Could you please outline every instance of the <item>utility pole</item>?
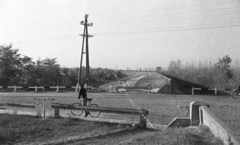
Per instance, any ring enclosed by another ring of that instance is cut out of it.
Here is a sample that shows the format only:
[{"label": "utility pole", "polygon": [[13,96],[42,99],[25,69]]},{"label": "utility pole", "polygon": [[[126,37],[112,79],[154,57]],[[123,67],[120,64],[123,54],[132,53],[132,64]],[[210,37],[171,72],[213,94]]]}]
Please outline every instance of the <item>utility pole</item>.
[{"label": "utility pole", "polygon": [[[90,73],[89,58],[89,50],[88,39],[89,37],[93,37],[93,35],[89,35],[88,32],[88,26],[93,26],[93,23],[88,23],[88,16],[86,13],[85,17],[85,21],[81,21],[80,25],[84,25],[84,30],[83,34],[80,34],[80,36],[83,36],[82,49],[81,54],[80,65],[80,69],[78,77],[78,84],[79,86],[82,81],[81,80],[82,72],[82,68],[83,54],[86,54],[86,76],[85,85],[86,83],[88,87],[89,86],[91,85],[90,82]],[[86,39],[85,48],[85,53],[84,50],[84,43]]]}]

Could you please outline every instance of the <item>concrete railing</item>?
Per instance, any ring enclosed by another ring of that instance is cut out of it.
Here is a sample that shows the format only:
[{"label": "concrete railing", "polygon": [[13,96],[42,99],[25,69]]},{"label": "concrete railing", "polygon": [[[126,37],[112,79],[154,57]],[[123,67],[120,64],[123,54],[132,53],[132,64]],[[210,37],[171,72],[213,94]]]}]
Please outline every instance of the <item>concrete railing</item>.
[{"label": "concrete railing", "polygon": [[199,101],[194,101],[190,103],[190,116],[188,117],[175,117],[173,121],[167,125],[168,126],[163,129],[166,130],[167,128],[178,127],[183,127],[194,126],[203,125],[208,126],[211,131],[215,136],[219,138],[223,141],[225,145],[240,145],[240,134],[234,134],[234,131],[233,131],[219,118],[209,109],[210,105],[208,103]]},{"label": "concrete railing", "polygon": [[192,95],[194,95],[194,90],[213,90],[215,95],[217,95],[217,88],[210,88],[212,89],[204,88],[196,88],[192,87]]},{"label": "concrete railing", "polygon": [[36,104],[24,104],[10,103],[0,102],[0,106],[7,107],[13,107],[28,108],[34,108],[36,112],[36,116],[40,118],[42,117],[45,118],[45,101],[50,100],[54,100],[56,99],[48,98],[35,98],[33,99],[41,102],[36,102]]},{"label": "concrete railing", "polygon": [[41,118],[42,114],[42,111],[41,104],[38,103],[34,104],[23,104],[9,103],[2,103],[1,101],[0,106],[7,107],[15,107],[28,108],[32,108],[36,109],[36,117],[37,117]]},{"label": "concrete railing", "polygon": [[59,111],[60,109],[75,110],[81,110],[94,111],[98,111],[106,113],[126,114],[131,114],[140,115],[140,121],[139,123],[141,128],[146,128],[147,120],[147,116],[149,113],[149,111],[144,109],[131,109],[121,108],[105,107],[101,107],[83,106],[74,106],[70,104],[64,104],[54,103],[50,106],[53,108],[54,108],[54,115],[55,117],[59,117]]},{"label": "concrete railing", "polygon": [[206,106],[202,106],[199,108],[200,114],[200,124],[202,124],[208,126],[212,132],[215,136],[221,138],[225,145],[240,145],[240,135],[233,134],[235,133],[220,119]]},{"label": "concrete railing", "polygon": [[[56,89],[56,92],[59,92],[61,88],[62,89],[67,89],[71,88],[75,89],[75,92],[78,92],[79,86],[0,86],[0,88],[8,89],[7,88],[13,89],[13,92],[16,92],[18,88],[19,89],[26,89],[30,88],[31,89],[35,89],[35,92],[39,91],[39,89],[51,89],[49,88],[54,89]],[[92,89],[94,87],[90,86],[85,87],[88,89]]]}]

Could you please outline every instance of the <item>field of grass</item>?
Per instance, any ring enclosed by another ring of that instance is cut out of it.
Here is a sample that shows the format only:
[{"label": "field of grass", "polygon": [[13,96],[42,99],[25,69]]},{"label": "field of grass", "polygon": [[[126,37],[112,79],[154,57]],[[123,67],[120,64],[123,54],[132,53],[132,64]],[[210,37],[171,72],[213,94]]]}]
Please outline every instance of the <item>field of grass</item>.
[{"label": "field of grass", "polygon": [[[130,108],[134,108],[147,109],[150,113],[148,117],[148,121],[153,124],[162,124],[167,125],[175,117],[184,117],[189,116],[189,109],[181,106],[189,106],[190,102],[195,101],[205,101],[211,105],[210,109],[213,111],[235,131],[240,132],[240,100],[231,100],[229,96],[213,96],[194,95],[196,96],[188,95],[181,95],[159,94],[131,93],[121,93],[123,94],[115,93],[88,93],[88,97],[93,99],[93,103],[96,103],[100,106],[107,107]],[[38,101],[33,100],[36,98],[53,98],[57,100],[53,101],[46,101],[46,107],[50,110],[50,106],[51,102],[72,104],[71,103],[77,102],[77,93],[0,93],[0,98],[2,102],[4,102],[34,104]],[[113,117],[112,119],[124,118],[120,115],[109,116],[106,114],[101,117]],[[140,116],[134,116],[138,119]]]},{"label": "field of grass", "polygon": [[128,125],[108,123],[102,123],[90,121],[85,121],[81,119],[71,118],[63,118],[53,119],[55,118],[41,119],[30,116],[17,115],[11,114],[13,115],[0,114],[0,144],[4,145],[5,144],[56,144],[60,145],[67,144],[75,145],[84,144],[97,144],[101,145],[112,144],[119,144],[120,142],[123,144],[137,144],[135,145],[144,144],[153,145],[157,144],[176,145],[174,144],[195,145],[197,144],[202,145],[222,145],[222,143],[219,139],[215,138],[208,128],[203,126],[192,128],[184,128],[168,129],[164,132],[160,132],[155,130],[147,129],[139,129]]},{"label": "field of grass", "polygon": [[181,128],[167,129],[166,131],[162,132],[155,133],[154,135],[149,135],[137,138],[136,138],[133,140],[131,140],[131,144],[137,144],[156,145],[223,145],[223,142],[218,138],[214,137],[214,136],[211,132],[208,127],[204,126],[198,126],[200,127],[188,128]]},{"label": "field of grass", "polygon": [[90,121],[86,121],[79,119],[67,118],[53,119],[55,118],[45,119],[39,119],[32,116],[12,115],[0,114],[0,145],[7,144],[34,144],[47,143],[60,142],[57,144],[66,144],[63,142],[68,142],[69,138],[73,142],[82,138],[90,137],[94,136],[98,136],[118,131],[130,130],[133,128],[128,125],[118,124],[106,123],[102,123]]}]

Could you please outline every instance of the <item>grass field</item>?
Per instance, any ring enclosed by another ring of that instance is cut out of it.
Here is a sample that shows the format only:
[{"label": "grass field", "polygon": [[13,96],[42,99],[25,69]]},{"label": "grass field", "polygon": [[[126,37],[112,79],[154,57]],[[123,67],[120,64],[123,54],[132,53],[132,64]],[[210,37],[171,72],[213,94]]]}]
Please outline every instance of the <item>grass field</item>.
[{"label": "grass field", "polygon": [[60,118],[56,119],[52,118],[44,119],[39,119],[32,116],[12,115],[0,114],[0,145],[15,144],[28,144],[63,145],[68,144],[72,145],[87,144],[92,144],[107,145],[118,144],[120,143],[124,145],[130,144],[135,145],[144,144],[153,145],[158,144],[165,145],[163,144],[172,145],[178,144],[191,145],[222,145],[222,143],[219,139],[215,138],[208,128],[204,126],[202,126],[191,128],[184,128],[168,129],[164,132],[160,132],[155,130],[147,129],[141,129],[128,125],[108,123],[102,123],[90,121],[85,121],[81,119],[71,118]]},{"label": "grass field", "polygon": [[189,128],[177,128],[169,129],[163,132],[159,132],[152,135],[143,136],[143,137],[136,138],[133,140],[131,140],[131,144],[135,144],[155,145],[223,145],[223,142],[218,138],[214,137],[214,136],[211,132],[208,127],[204,126],[197,126],[199,127]]},{"label": "grass field", "polygon": [[133,129],[133,127],[126,125],[121,124],[103,123],[96,122],[90,121],[86,121],[79,119],[67,118],[53,119],[55,118],[43,119],[39,119],[35,117],[31,116],[13,115],[0,114],[0,145],[6,144],[10,145],[11,144],[23,144],[21,145],[30,144],[54,144],[54,142],[58,142],[57,144],[65,144],[74,143],[76,139],[78,141],[84,138],[103,135],[116,132],[117,131],[127,131]]},{"label": "grass field", "polygon": [[[187,106],[193,101],[204,101],[212,105],[210,108],[213,111],[235,131],[240,132],[240,100],[231,100],[229,96],[208,96],[194,95],[196,96],[188,95],[180,95],[158,94],[129,93],[124,94],[114,93],[88,93],[88,97],[93,99],[93,103],[96,103],[100,106],[107,107],[130,108],[134,108],[147,109],[150,113],[148,117],[150,123],[157,124],[162,124],[167,125],[173,118],[178,116],[183,117],[189,116],[189,109],[181,106]],[[57,99],[54,101],[47,101],[46,106],[50,111],[50,106],[51,102],[72,104],[77,101],[77,93],[0,93],[1,102],[22,103],[31,104],[35,104],[37,101],[34,100],[34,98],[52,98]],[[124,118],[120,115],[108,116],[107,114],[102,117],[113,117],[113,119]],[[139,115],[134,117],[139,118]]]}]

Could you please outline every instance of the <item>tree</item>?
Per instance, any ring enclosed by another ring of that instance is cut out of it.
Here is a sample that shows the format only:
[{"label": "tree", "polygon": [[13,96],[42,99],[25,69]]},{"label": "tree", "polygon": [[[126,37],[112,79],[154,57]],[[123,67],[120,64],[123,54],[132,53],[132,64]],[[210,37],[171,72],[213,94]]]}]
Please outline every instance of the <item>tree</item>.
[{"label": "tree", "polygon": [[233,73],[231,69],[230,70],[230,66],[232,59],[227,55],[228,56],[224,56],[221,60],[219,57],[219,61],[215,64],[216,69],[217,67],[218,72],[220,72],[224,74],[226,78],[227,79],[231,79],[233,77]]},{"label": "tree", "polygon": [[0,85],[6,86],[11,84],[12,83],[16,82],[16,78],[18,74],[19,70],[19,68],[21,65],[21,60],[19,52],[18,54],[18,49],[12,49],[12,44],[11,44],[7,46],[0,45],[0,80]]},{"label": "tree", "polygon": [[39,85],[49,86],[54,85],[58,85],[58,84],[60,77],[60,65],[57,63],[56,58],[50,59],[52,58],[47,58],[41,61],[42,60],[39,60],[37,61],[36,70],[35,70],[37,77],[37,81]]},{"label": "tree", "polygon": [[27,56],[22,57],[24,58],[20,58],[21,62],[20,69],[18,75],[19,79],[18,80],[20,81],[18,81],[22,86],[25,85],[35,85],[37,84],[36,81],[35,63],[31,60],[33,59]]}]

